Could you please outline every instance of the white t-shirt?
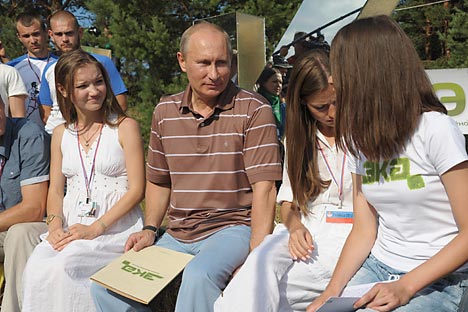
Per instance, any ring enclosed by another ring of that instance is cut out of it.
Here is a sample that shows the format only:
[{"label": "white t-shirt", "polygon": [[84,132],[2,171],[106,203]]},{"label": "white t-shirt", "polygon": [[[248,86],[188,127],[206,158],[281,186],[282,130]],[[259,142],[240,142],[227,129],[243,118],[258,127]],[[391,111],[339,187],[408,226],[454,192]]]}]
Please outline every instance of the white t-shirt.
[{"label": "white t-shirt", "polygon": [[9,97],[12,96],[23,95],[27,95],[27,91],[23,82],[20,75],[16,69],[12,67],[5,64],[0,63],[0,95],[1,99],[5,105],[5,113],[8,118],[9,116]]},{"label": "white t-shirt", "polygon": [[378,235],[371,252],[378,260],[395,269],[407,272],[413,269],[430,258],[451,241],[458,233],[447,194],[441,181],[440,176],[456,165],[468,160],[467,154],[465,150],[465,140],[455,121],[446,115],[436,112],[428,112],[421,115],[420,122],[414,134],[406,145],[404,152],[388,161],[382,161],[378,163],[367,161],[363,154],[358,160],[351,157],[349,164],[351,172],[362,175],[363,182],[362,189],[367,200],[376,210],[378,214]]},{"label": "white t-shirt", "polygon": [[28,97],[25,102],[26,113],[26,117],[33,121],[40,126],[44,128],[44,122],[40,116],[39,107],[40,106],[38,98],[41,82],[42,73],[45,67],[49,62],[57,59],[58,57],[52,54],[48,57],[42,58],[29,57],[25,54],[9,62],[8,65],[15,67],[19,72],[28,92]]}]

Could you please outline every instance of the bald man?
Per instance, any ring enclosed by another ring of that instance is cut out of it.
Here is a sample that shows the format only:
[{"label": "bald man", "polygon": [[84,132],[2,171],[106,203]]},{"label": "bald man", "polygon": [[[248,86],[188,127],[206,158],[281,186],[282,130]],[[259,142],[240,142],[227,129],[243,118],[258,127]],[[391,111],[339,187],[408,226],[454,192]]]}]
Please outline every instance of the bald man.
[{"label": "bald man", "polygon": [[[177,57],[181,70],[187,74],[189,84],[184,92],[162,98],[154,110],[148,155],[146,197],[145,226],[141,232],[135,233],[127,240],[126,250],[133,249],[137,251],[153,244],[195,256],[184,271],[175,310],[181,312],[199,311],[206,312],[213,311],[214,302],[221,293],[233,272],[242,264],[250,251],[257,246],[272,229],[275,207],[275,181],[281,179],[281,169],[274,117],[270,105],[259,95],[236,87],[230,80],[232,54],[229,36],[220,27],[207,23],[193,25],[183,33]],[[94,284],[92,292],[98,311],[151,311],[149,307],[127,299]],[[165,234],[157,241],[156,234],[166,213],[169,221]]]}]

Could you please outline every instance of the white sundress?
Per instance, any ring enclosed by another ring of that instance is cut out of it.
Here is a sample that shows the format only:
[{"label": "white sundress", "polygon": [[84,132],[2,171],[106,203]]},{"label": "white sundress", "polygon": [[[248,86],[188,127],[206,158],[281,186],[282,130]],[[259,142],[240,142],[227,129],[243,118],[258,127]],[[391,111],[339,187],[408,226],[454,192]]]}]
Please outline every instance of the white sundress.
[{"label": "white sundress", "polygon": [[[23,275],[24,292],[23,311],[51,311],[67,312],[78,311],[89,312],[95,310],[90,291],[90,281],[89,277],[124,252],[124,244],[131,233],[141,230],[143,224],[141,208],[137,206],[107,229],[104,234],[92,240],[77,240],[72,242],[60,252],[54,250],[45,238],[49,233],[40,236],[43,240],[34,250],[29,259]],[[65,129],[61,144],[62,158],[62,172],[67,180],[67,192],[63,200],[64,228],[79,223],[89,225],[111,208],[128,191],[128,181],[123,150],[118,139],[118,127],[110,127],[104,124],[99,144],[96,139],[87,154],[80,145],[83,162],[88,176],[90,171],[96,149],[95,171],[91,186],[91,199],[98,204],[95,217],[79,217],[78,205],[80,201],[86,201],[86,189],[84,176],[79,153],[76,132],[71,129]]]}]

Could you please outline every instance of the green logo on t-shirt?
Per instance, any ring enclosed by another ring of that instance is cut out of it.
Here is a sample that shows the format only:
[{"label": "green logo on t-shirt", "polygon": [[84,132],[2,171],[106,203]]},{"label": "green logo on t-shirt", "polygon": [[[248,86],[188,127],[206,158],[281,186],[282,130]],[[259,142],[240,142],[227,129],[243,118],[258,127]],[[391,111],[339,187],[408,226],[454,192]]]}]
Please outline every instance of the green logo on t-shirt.
[{"label": "green logo on t-shirt", "polygon": [[410,162],[408,158],[397,158],[389,161],[385,161],[381,163],[377,162],[366,161],[364,164],[365,175],[363,177],[363,184],[370,184],[379,182],[383,178],[387,182],[394,181],[407,180],[408,189],[413,190],[420,189],[425,187],[425,183],[421,175],[410,175]]}]

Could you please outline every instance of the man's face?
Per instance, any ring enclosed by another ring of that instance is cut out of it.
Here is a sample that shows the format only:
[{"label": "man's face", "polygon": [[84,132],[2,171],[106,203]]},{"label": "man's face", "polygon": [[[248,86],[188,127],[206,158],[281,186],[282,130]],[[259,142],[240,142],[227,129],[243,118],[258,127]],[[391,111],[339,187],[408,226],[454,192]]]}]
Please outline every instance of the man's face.
[{"label": "man's face", "polygon": [[47,48],[48,42],[48,36],[46,31],[41,28],[41,24],[39,20],[35,20],[30,26],[25,26],[19,22],[16,24],[17,30],[17,35],[19,39],[27,50],[29,55],[33,57],[45,57],[48,52]]},{"label": "man's face", "polygon": [[61,52],[68,52],[76,50],[80,47],[80,41],[83,33],[83,29],[77,27],[72,19],[62,18],[58,18],[51,20],[50,25],[51,29],[49,30],[49,34],[56,46]]},{"label": "man's face", "polygon": [[193,93],[192,99],[200,100],[207,104],[211,104],[215,102],[220,94],[224,91],[229,81],[230,73],[230,56],[224,35],[218,31],[210,28],[201,28],[191,35],[187,44],[186,50],[183,55],[180,51],[177,55],[180,66],[183,72],[186,72]]}]

